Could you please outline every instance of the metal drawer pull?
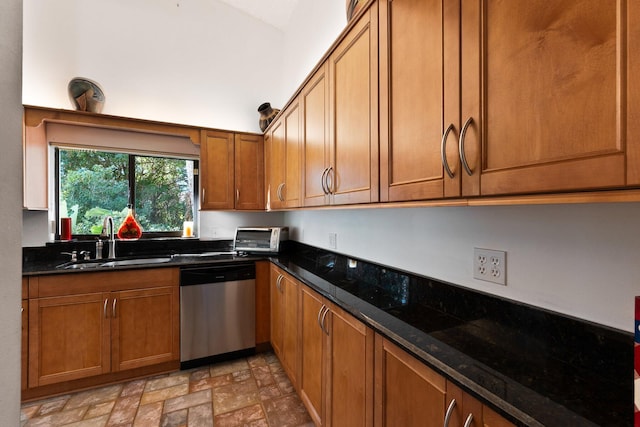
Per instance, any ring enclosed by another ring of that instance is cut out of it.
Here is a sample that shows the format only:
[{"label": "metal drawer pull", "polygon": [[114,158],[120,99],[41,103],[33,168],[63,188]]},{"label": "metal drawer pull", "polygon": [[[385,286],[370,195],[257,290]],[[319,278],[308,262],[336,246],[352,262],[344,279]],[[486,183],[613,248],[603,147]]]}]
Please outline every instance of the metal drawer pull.
[{"label": "metal drawer pull", "polygon": [[445,415],[443,427],[448,427],[450,420],[457,402],[456,401],[455,399],[452,399],[448,407]]},{"label": "metal drawer pull", "polygon": [[470,427],[473,421],[473,415],[470,413],[467,418],[464,424],[464,427]]},{"label": "metal drawer pull", "polygon": [[108,302],[108,298],[107,297],[104,301],[103,308],[103,313],[105,318],[108,318],[107,307]]},{"label": "metal drawer pull", "polygon": [[454,174],[449,167],[448,162],[446,156],[446,143],[449,133],[454,129],[454,125],[450,124],[445,131],[442,137],[441,144],[441,158],[442,164],[449,178],[454,178]]},{"label": "metal drawer pull", "polygon": [[117,300],[118,299],[114,298],[112,308],[112,317],[115,318],[116,318],[116,308]]},{"label": "metal drawer pull", "polygon": [[460,134],[459,143],[459,154],[462,165],[466,171],[469,176],[472,176],[472,172],[467,162],[464,149],[465,138],[468,127],[473,123],[473,118],[469,117],[463,126]]}]

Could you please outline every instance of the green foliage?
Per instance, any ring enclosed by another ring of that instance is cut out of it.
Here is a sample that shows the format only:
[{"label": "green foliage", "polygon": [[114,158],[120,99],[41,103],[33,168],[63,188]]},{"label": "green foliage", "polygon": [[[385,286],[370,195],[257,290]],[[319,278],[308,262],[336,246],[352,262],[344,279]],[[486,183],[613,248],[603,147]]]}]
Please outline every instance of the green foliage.
[{"label": "green foliage", "polygon": [[[104,218],[109,215],[113,217],[117,228],[126,216],[129,199],[129,187],[128,172],[129,154],[78,150],[60,150],[60,206],[66,210],[66,206],[70,206],[74,217],[73,226],[73,234],[97,234],[101,232]],[[192,201],[193,187],[191,177],[192,162],[178,159],[135,156],[135,166],[136,218],[141,225],[144,231],[181,231],[183,220],[192,219],[193,206]]]}]

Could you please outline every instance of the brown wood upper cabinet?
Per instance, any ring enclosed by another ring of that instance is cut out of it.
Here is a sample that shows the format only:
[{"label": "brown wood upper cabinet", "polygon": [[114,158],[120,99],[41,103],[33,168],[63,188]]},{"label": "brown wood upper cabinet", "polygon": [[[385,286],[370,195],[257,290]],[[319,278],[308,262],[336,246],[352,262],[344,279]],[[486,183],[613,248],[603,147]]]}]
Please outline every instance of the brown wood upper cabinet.
[{"label": "brown wood upper cabinet", "polygon": [[219,131],[203,130],[201,138],[201,204],[201,210],[259,210],[264,209],[264,154],[263,139],[260,135],[238,134]]},{"label": "brown wood upper cabinet", "polygon": [[267,172],[267,189],[268,209],[278,209],[296,207],[300,207],[301,163],[301,118],[299,104],[296,99],[284,110],[278,119],[269,129],[265,136],[265,144]]},{"label": "brown wood upper cabinet", "polygon": [[640,81],[631,77],[640,74],[640,7],[633,2],[592,0],[585,2],[554,0],[547,2],[503,2],[495,0],[382,0],[380,4],[380,176],[382,201],[418,200],[448,197],[529,193],[548,193],[579,190],[618,188],[640,184]]},{"label": "brown wood upper cabinet", "polygon": [[[457,128],[459,120],[459,88],[458,29],[459,13],[454,1],[432,0],[382,0],[380,7],[380,201],[395,201],[431,199],[460,195],[460,169],[456,145]],[[453,125],[444,139],[443,116]],[[444,167],[445,159],[453,177],[448,176]]]},{"label": "brown wood upper cabinet", "polygon": [[301,91],[303,116],[304,173],[303,196],[305,206],[329,204],[348,204],[378,202],[379,198],[378,119],[378,28],[377,3],[375,3],[363,14]]}]

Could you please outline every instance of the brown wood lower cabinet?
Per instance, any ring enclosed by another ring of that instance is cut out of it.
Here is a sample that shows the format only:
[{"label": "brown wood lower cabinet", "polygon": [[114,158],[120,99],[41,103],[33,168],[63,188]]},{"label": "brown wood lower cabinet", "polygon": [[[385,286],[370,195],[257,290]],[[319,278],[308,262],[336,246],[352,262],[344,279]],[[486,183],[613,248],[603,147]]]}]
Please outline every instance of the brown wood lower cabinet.
[{"label": "brown wood lower cabinet", "polygon": [[22,305],[21,343],[21,391],[26,390],[28,382],[28,374],[27,376],[28,368],[28,278],[22,278]]},{"label": "brown wood lower cabinet", "polygon": [[301,351],[301,373],[299,381],[300,396],[307,407],[316,426],[328,426],[363,427],[373,425],[373,354],[374,332],[352,316],[307,287],[302,284],[300,314],[302,342]]},{"label": "brown wood lower cabinet", "polygon": [[382,336],[376,334],[375,341],[375,400],[375,427],[385,427],[397,426],[410,427],[439,426],[443,425],[445,413],[446,385],[446,379]]},{"label": "brown wood lower cabinet", "polygon": [[[152,366],[173,364],[178,367],[179,359],[179,270],[172,268],[106,272],[65,274],[45,276],[34,276],[29,279],[28,324],[29,353],[28,358],[28,389]],[[108,381],[114,378],[104,378]]]},{"label": "brown wood lower cabinet", "polygon": [[[376,334],[376,350],[375,354],[376,386],[375,392],[376,398],[375,427],[398,426],[409,427],[414,426],[429,427],[433,426],[460,427],[466,426],[481,427],[513,427],[513,424],[485,405],[387,339]],[[448,412],[448,421],[444,423]]]},{"label": "brown wood lower cabinet", "polygon": [[272,345],[276,354],[279,358],[294,387],[297,387],[299,347],[298,334],[298,312],[299,282],[277,267],[272,266],[271,273],[271,335]]}]

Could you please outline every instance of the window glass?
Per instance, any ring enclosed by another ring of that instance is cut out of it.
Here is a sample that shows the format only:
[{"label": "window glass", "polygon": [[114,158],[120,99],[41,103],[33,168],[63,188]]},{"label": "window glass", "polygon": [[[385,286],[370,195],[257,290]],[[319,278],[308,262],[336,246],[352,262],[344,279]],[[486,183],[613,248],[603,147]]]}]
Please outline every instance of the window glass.
[{"label": "window glass", "polygon": [[100,234],[105,216],[112,216],[117,228],[127,215],[127,204],[132,203],[135,208],[136,217],[144,232],[174,234],[182,231],[183,220],[193,220],[196,213],[194,206],[194,160],[141,156],[132,154],[58,148],[58,217],[72,217],[72,233],[77,235]]}]

